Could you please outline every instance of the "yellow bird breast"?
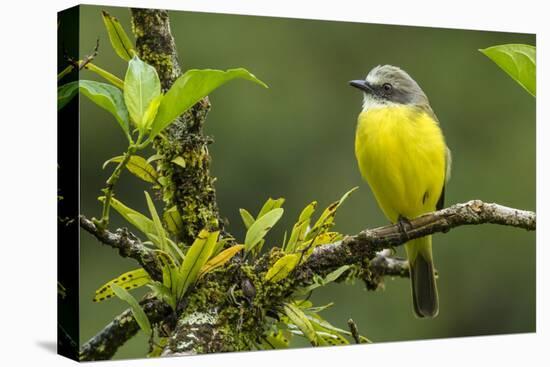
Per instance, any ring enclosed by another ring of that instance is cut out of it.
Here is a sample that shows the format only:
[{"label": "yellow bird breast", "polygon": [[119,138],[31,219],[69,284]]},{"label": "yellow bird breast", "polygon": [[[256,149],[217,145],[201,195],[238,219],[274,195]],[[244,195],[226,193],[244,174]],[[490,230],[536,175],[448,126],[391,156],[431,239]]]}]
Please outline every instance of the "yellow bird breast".
[{"label": "yellow bird breast", "polygon": [[388,219],[394,223],[400,215],[410,219],[435,209],[443,188],[445,179],[445,155],[446,147],[443,135],[438,124],[428,113],[413,106],[389,106],[391,107],[370,108],[360,113],[356,133],[355,152],[361,174],[370,186],[379,205]]}]

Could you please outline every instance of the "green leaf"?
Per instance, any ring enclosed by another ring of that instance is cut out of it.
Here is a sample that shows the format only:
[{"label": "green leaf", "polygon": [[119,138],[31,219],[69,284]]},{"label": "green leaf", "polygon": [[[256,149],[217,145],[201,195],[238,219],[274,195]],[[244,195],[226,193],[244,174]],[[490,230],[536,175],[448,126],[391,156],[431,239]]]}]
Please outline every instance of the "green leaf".
[{"label": "green leaf", "polygon": [[[139,178],[147,182],[153,183],[157,182],[158,175],[154,167],[147,162],[142,156],[132,155],[127,163],[126,168],[133,174]],[[125,158],[122,156],[118,156],[112,158],[108,160],[103,164],[103,169],[110,163],[117,163],[121,162]]]},{"label": "green leaf", "polygon": [[168,344],[169,342],[169,338],[167,337],[159,337],[152,345],[150,350],[145,357],[150,358],[154,358],[161,357],[163,352]]},{"label": "green leaf", "polygon": [[177,157],[171,160],[171,162],[183,168],[186,168],[186,163],[184,158],[180,156]]},{"label": "green leaf", "polygon": [[317,205],[316,200],[305,207],[302,211],[299,217],[297,222],[293,227],[288,243],[284,247],[285,252],[291,253],[296,251],[296,247],[298,243],[304,240],[309,228],[311,220],[311,217],[315,210]]},{"label": "green leaf", "polygon": [[536,47],[530,45],[520,44],[506,44],[489,47],[485,49],[478,50],[488,57],[493,61],[513,79],[532,95],[536,97]]},{"label": "green leaf", "polygon": [[152,280],[149,275],[143,268],[139,268],[134,270],[127,272],[108,282],[95,291],[93,302],[100,302],[107,299],[111,298],[115,295],[111,287],[111,285],[115,284],[123,288],[128,290],[137,288],[147,284]]},{"label": "green leaf", "polygon": [[340,267],[327,275],[324,279],[324,285],[325,285],[336,280],[346,271],[352,266],[349,265],[344,265]]},{"label": "green leaf", "polygon": [[185,258],[185,254],[183,252],[175,242],[170,239],[171,238],[166,237],[166,241],[169,246],[170,246],[172,250],[172,254],[176,254],[180,257],[178,258],[182,260]]},{"label": "green leaf", "polygon": [[224,71],[209,69],[199,70],[195,69],[189,70],[179,78],[175,82],[166,94],[161,102],[155,121],[153,122],[149,139],[153,139],[175,119],[217,88],[229,81],[239,78],[254,82],[262,86],[267,87],[264,83],[246,70],[241,68]]},{"label": "green leaf", "polygon": [[[127,213],[128,221],[142,231],[147,237],[151,241],[156,245],[160,242],[155,232],[154,224],[152,220],[140,213]],[[145,230],[148,230],[152,228],[152,230],[145,232]]]},{"label": "green leaf", "polygon": [[275,332],[269,334],[264,337],[264,342],[262,343],[266,350],[267,349],[285,349],[289,347],[289,337],[285,336],[282,330],[280,330],[276,333],[273,333]]},{"label": "green leaf", "polygon": [[[133,225],[144,234],[155,233],[155,227],[153,221],[137,211],[130,208],[126,206],[121,202],[115,198],[111,198],[111,207],[117,211],[124,219]],[[97,198],[102,202],[106,199],[102,195],[102,197]]]},{"label": "green leaf", "polygon": [[346,271],[352,266],[348,265],[344,265],[330,273],[324,278],[317,277],[315,283],[308,286],[300,290],[299,294],[306,294],[319,287],[324,286],[336,280]]},{"label": "green leaf", "polygon": [[103,21],[107,31],[111,44],[117,55],[126,61],[129,61],[136,53],[133,45],[117,18],[111,15],[105,11],[102,11],[102,15]]},{"label": "green leaf", "polygon": [[[339,334],[334,332],[328,332],[320,330],[316,330],[316,334],[318,338],[318,339],[322,340],[322,345],[330,345],[334,346],[339,345],[347,345],[350,343],[349,342],[346,338]],[[315,324],[314,327],[315,329]]]},{"label": "green leaf", "polygon": [[222,266],[230,260],[234,256],[245,247],[238,244],[239,245],[234,245],[224,250],[217,255],[211,259],[200,269],[198,277],[200,278],[205,274],[217,268]]},{"label": "green leaf", "polygon": [[160,154],[155,154],[151,156],[147,159],[147,163],[151,163],[153,162],[161,159],[165,157],[164,156]]},{"label": "green leaf", "polygon": [[[338,336],[345,340],[340,334],[343,334],[348,336],[352,336],[352,333],[348,330],[341,329],[334,326],[320,316],[318,315],[307,315],[308,320],[310,320],[313,326],[317,331],[317,333],[324,332],[332,334],[334,336]],[[369,339],[359,334],[359,338],[362,343],[372,343]],[[328,344],[349,344],[346,339],[346,342],[342,342],[330,343]]]},{"label": "green leaf", "polygon": [[163,213],[163,218],[169,231],[173,234],[177,234],[180,233],[183,227],[183,221],[181,216],[178,211],[177,206],[174,205]]},{"label": "green leaf", "polygon": [[168,304],[175,312],[176,309],[176,301],[173,294],[169,288],[162,283],[156,281],[152,281],[148,286],[152,289],[154,296],[162,300]]},{"label": "green leaf", "polygon": [[129,124],[128,111],[124,103],[124,99],[121,91],[117,88],[109,84],[87,80],[79,80],[79,88],[82,93],[99,106],[112,114],[116,119],[120,126],[128,137],[130,136],[129,129]]},{"label": "green leaf", "polygon": [[159,97],[161,93],[160,81],[155,68],[142,61],[135,55],[129,62],[124,83],[124,100],[130,116],[132,120],[136,125],[140,131],[145,132],[147,122],[145,119],[151,117],[152,112],[146,113],[151,103],[163,103]]},{"label": "green leaf", "polygon": [[258,219],[251,225],[246,234],[245,241],[244,245],[247,252],[251,251],[265,236],[270,229],[277,223],[283,214],[284,210],[281,208],[275,208]]},{"label": "green leaf", "polygon": [[149,129],[156,116],[159,107],[163,97],[162,93],[156,97],[152,99],[143,116],[143,124],[145,129]]},{"label": "green leaf", "polygon": [[313,306],[308,308],[308,311],[312,313],[316,313],[321,312],[333,306],[334,304],[334,302],[330,302],[330,303],[320,306]]},{"label": "green leaf", "polygon": [[275,199],[269,198],[265,203],[261,209],[256,219],[258,219],[273,209],[278,208],[279,208],[284,204],[285,200],[284,198]]},{"label": "green leaf", "polygon": [[315,201],[313,201],[304,208],[300,214],[298,221],[301,221],[310,219],[315,210],[317,206],[317,202]]},{"label": "green leaf", "polygon": [[289,273],[296,267],[300,258],[300,254],[287,254],[282,257],[275,262],[273,266],[269,269],[265,276],[265,280],[270,281],[275,283],[286,278]]},{"label": "green leaf", "polygon": [[247,229],[253,224],[255,220],[253,216],[245,209],[241,208],[239,211],[244,224]]},{"label": "green leaf", "polygon": [[205,265],[211,256],[219,235],[219,231],[212,232],[202,229],[192,245],[189,249],[179,271],[181,278],[180,283],[177,288],[177,298],[179,299],[183,296],[190,285],[194,284],[197,278],[201,268]]},{"label": "green leaf", "polygon": [[147,335],[151,335],[151,326],[148,318],[144,311],[141,307],[138,302],[128,291],[121,287],[115,284],[112,284],[111,287],[113,291],[119,298],[123,300],[129,304],[133,315],[136,321],[140,327]]},{"label": "green leaf", "polygon": [[299,242],[303,240],[308,230],[310,222],[308,218],[307,220],[303,220],[296,223],[295,224],[291,233],[291,235],[287,244],[285,247],[285,252],[291,253],[296,251],[296,246]]},{"label": "green leaf", "polygon": [[175,290],[178,284],[178,269],[175,262],[173,257],[167,253],[161,250],[153,250],[157,256],[157,258],[161,264],[163,275],[163,285],[169,289],[175,294]]},{"label": "green leaf", "polygon": [[303,334],[310,342],[314,346],[319,345],[319,341],[314,328],[310,321],[307,317],[302,310],[290,303],[285,303],[283,306],[283,310],[292,323],[296,325]]},{"label": "green leaf", "polygon": [[226,237],[228,238],[224,238],[218,241],[215,246],[212,253],[212,256],[215,256],[219,254],[226,246],[227,245],[235,242],[235,239],[231,237]]},{"label": "green leaf", "polygon": [[311,230],[307,233],[306,239],[312,239],[325,232],[334,224],[334,218],[337,210],[344,201],[348,198],[351,193],[355,191],[359,187],[354,187],[343,195],[338,201],[334,202],[326,208],[317,221]]},{"label": "green leaf", "polygon": [[158,237],[159,243],[159,247],[161,250],[169,252],[167,244],[166,239],[166,235],[159,216],[157,211],[151,198],[147,191],[144,191],[147,203],[154,225],[155,229],[155,233]]},{"label": "green leaf", "polygon": [[74,81],[65,84],[58,87],[57,92],[58,110],[62,109],[73,97],[77,94],[79,85],[78,86],[78,81]]}]

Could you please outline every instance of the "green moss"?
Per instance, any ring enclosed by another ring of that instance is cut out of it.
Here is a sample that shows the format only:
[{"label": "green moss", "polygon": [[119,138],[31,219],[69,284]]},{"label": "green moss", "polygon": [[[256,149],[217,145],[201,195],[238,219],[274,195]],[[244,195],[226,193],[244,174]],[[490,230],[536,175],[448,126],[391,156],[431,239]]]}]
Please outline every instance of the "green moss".
[{"label": "green moss", "polygon": [[[182,242],[191,243],[202,228],[209,226],[216,226],[220,222],[213,184],[214,179],[210,175],[209,169],[210,165],[210,158],[207,152],[205,138],[197,134],[185,134],[185,138],[179,138],[185,129],[184,122],[172,126],[169,130],[170,134],[166,139],[158,139],[155,143],[155,148],[164,157],[159,166],[159,173],[165,183],[163,190],[163,198],[167,207],[177,206],[184,223],[184,227],[179,237]],[[180,157],[186,162],[185,167],[176,164],[171,161]]]},{"label": "green moss", "polygon": [[[266,310],[272,310],[287,297],[291,284],[290,280],[277,283],[268,282],[264,280],[265,272],[258,272],[256,265],[245,265],[234,263],[228,266],[214,270],[205,277],[191,293],[185,312],[179,319],[189,323],[189,317],[197,317],[202,314],[216,312],[215,331],[224,337],[224,351],[230,351],[249,350],[255,348],[255,341],[271,326],[265,316]],[[273,250],[268,256],[272,263],[283,254],[280,250]]]}]

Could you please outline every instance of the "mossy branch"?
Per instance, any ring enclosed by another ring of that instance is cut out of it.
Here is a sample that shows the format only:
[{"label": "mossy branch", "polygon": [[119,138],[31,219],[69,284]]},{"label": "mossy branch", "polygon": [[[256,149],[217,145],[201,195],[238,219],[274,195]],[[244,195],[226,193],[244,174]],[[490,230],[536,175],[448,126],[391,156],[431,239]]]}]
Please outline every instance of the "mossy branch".
[{"label": "mossy branch", "polygon": [[[80,350],[80,361],[95,361],[111,359],[119,348],[139,331],[139,326],[135,320],[129,308],[116,317],[97,334],[82,346]],[[170,307],[164,303],[154,298],[148,298],[141,301],[140,303],[151,323],[158,323],[168,317],[172,313]]]},{"label": "mossy branch", "polygon": [[[159,176],[165,177],[168,184],[163,187],[162,195],[167,208],[176,206],[184,222],[183,230],[177,236],[182,242],[190,244],[202,228],[209,226],[223,227],[223,223],[219,215],[213,178],[210,174],[210,157],[207,146],[213,140],[204,135],[202,128],[210,107],[209,98],[204,98],[170,125],[164,132],[165,139],[157,138],[154,143],[154,147],[162,158],[158,163]],[[141,59],[156,68],[163,90],[167,90],[182,73],[173,37],[171,33],[168,11],[162,10],[140,9],[132,8],[131,11],[133,31],[136,37],[136,49]],[[185,168],[172,162],[179,157],[186,162]]]},{"label": "mossy branch", "polygon": [[466,225],[476,225],[489,223],[515,227],[532,231],[536,230],[536,213],[507,207],[493,203],[485,203],[479,200],[473,200],[468,202],[454,205],[436,212],[428,213],[410,221],[410,225],[404,233],[398,225],[390,225],[373,229],[367,229],[353,236],[348,236],[338,243],[325,245],[318,247],[300,269],[301,276],[306,277],[302,280],[307,282],[310,274],[325,274],[343,265],[357,263],[366,258],[371,260],[377,251],[401,245],[410,240],[439,232],[445,233],[456,227]]},{"label": "mossy branch", "polygon": [[[183,311],[163,355],[179,355],[240,350],[244,337],[250,340],[260,336],[263,331],[257,324],[256,313],[276,308],[297,289],[313,283],[314,276],[324,276],[344,265],[357,265],[364,270],[359,274],[365,281],[368,289],[375,290],[382,284],[384,276],[408,277],[408,265],[406,260],[392,257],[389,249],[403,244],[412,239],[439,232],[444,233],[459,226],[484,224],[489,223],[515,227],[532,231],[536,229],[536,213],[472,199],[468,203],[457,204],[442,210],[426,214],[410,221],[410,226],[403,231],[398,225],[390,225],[362,231],[355,235],[347,236],[338,242],[317,247],[309,258],[298,267],[294,275],[279,284],[271,284],[265,281],[261,275],[273,256],[273,251],[264,255],[253,264],[236,261],[213,279],[202,281],[190,292],[188,304],[194,304],[194,308],[188,308]],[[133,257],[144,266],[151,267],[151,261],[142,261],[152,256],[137,238],[120,229],[115,233],[97,229],[91,221],[81,216],[81,226],[102,242],[119,249],[126,256]],[[95,346],[104,345],[103,339],[108,338],[110,343],[119,346],[135,333],[117,330],[126,327],[117,321],[121,315],[88,343],[88,350]],[[244,296],[248,293],[249,301],[255,307],[245,307],[228,304],[224,295],[235,290],[234,283]],[[117,329],[116,333],[105,331],[113,328]],[[114,340],[113,335],[119,335],[120,339]],[[156,272],[159,268],[152,268],[150,272]],[[138,328],[132,324],[126,324],[131,328]],[[208,299],[208,294],[217,296]],[[244,320],[253,320],[248,325]],[[236,273],[239,282],[235,283]]]},{"label": "mossy branch", "polygon": [[[247,265],[242,265],[245,273],[241,278],[241,288],[244,292],[243,282],[249,280],[258,291],[251,302],[254,306],[263,308],[263,311],[276,308],[297,289],[312,284],[315,276],[324,276],[344,265],[356,265],[363,269],[358,275],[364,279],[368,289],[375,290],[382,284],[384,275],[408,277],[408,266],[407,261],[391,257],[388,249],[402,245],[411,239],[440,232],[444,233],[459,226],[490,223],[520,228],[532,231],[536,229],[536,216],[534,212],[505,207],[498,204],[490,204],[477,200],[473,200],[466,203],[454,205],[448,208],[427,214],[410,221],[410,226],[403,231],[397,224],[362,231],[356,235],[345,237],[342,241],[317,247],[307,261],[298,267],[294,275],[278,284],[270,284],[257,276],[265,273],[265,265],[273,254],[267,253],[252,267],[246,270]],[[221,352],[238,350],[243,338],[254,340],[262,335],[262,329],[258,324],[253,309],[240,316],[254,320],[253,325],[247,330],[240,318],[228,319],[223,304],[208,303],[206,307],[189,313],[178,324],[163,355],[185,355],[198,353]],[[208,283],[197,286],[196,292],[200,294],[202,287],[208,287]],[[233,321],[241,325],[241,330],[236,324],[226,324]]]},{"label": "mossy branch", "polygon": [[139,239],[125,228],[117,229],[114,233],[99,227],[91,220],[82,215],[79,218],[80,227],[87,231],[99,240],[99,242],[119,250],[120,256],[134,259],[148,272],[152,279],[158,280],[162,280],[162,272],[156,256],[152,250],[144,245],[140,239]]}]

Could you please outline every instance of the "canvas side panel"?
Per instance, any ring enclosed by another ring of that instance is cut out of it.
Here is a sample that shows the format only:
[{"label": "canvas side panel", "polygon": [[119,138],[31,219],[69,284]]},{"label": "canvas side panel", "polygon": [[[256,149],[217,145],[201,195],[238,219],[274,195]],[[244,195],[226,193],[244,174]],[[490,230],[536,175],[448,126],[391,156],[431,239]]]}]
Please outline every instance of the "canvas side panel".
[{"label": "canvas side panel", "polygon": [[[79,340],[79,235],[78,217],[80,204],[79,199],[79,172],[80,168],[79,155],[79,99],[77,95],[62,108],[58,110],[58,219],[58,312],[57,316],[58,324],[58,353],[72,359],[78,360]],[[57,52],[58,62],[58,74],[68,66],[67,57],[78,59],[79,55],[79,6],[58,13],[58,48]],[[57,82],[59,86],[78,80],[78,72],[72,71]]]}]

